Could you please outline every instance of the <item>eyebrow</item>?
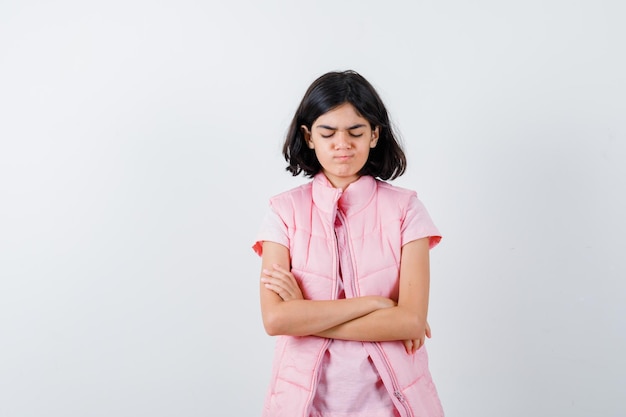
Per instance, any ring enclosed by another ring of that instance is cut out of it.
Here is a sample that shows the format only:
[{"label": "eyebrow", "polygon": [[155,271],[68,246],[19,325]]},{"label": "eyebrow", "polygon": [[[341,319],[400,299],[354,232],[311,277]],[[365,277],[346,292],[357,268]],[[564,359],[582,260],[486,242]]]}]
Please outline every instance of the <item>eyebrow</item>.
[{"label": "eyebrow", "polygon": [[[366,125],[364,124],[357,124],[347,128],[346,130],[352,130],[364,127],[366,127]],[[317,128],[320,128],[330,130],[338,130],[338,128],[337,127],[333,127],[326,125],[318,125]]]}]

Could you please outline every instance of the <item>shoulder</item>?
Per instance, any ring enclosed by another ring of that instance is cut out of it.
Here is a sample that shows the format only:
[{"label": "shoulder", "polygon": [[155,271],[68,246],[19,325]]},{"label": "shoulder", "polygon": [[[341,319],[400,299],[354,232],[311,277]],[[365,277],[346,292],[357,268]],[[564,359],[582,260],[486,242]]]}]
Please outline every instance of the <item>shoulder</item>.
[{"label": "shoulder", "polygon": [[270,204],[283,204],[287,202],[293,202],[301,199],[304,197],[310,197],[312,194],[311,190],[312,188],[312,183],[308,181],[308,183],[298,186],[275,195],[270,198]]},{"label": "shoulder", "polygon": [[379,200],[386,200],[391,202],[395,202],[402,205],[409,204],[410,201],[417,198],[417,193],[413,190],[401,187],[396,186],[381,180],[376,180],[377,184],[377,189]]},{"label": "shoulder", "polygon": [[310,182],[280,193],[270,198],[270,206],[274,211],[278,213],[281,218],[286,219],[293,218],[296,212],[305,211],[307,207],[312,205],[312,183]]}]

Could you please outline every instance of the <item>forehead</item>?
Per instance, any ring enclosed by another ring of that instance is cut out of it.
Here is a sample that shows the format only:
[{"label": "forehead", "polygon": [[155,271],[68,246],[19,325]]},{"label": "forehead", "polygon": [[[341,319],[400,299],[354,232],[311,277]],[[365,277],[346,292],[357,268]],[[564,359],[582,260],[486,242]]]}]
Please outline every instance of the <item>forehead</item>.
[{"label": "forehead", "polygon": [[345,103],[332,109],[318,117],[313,123],[313,127],[322,125],[337,128],[344,128],[361,124],[369,125],[368,121],[358,113],[352,104],[348,103]]}]

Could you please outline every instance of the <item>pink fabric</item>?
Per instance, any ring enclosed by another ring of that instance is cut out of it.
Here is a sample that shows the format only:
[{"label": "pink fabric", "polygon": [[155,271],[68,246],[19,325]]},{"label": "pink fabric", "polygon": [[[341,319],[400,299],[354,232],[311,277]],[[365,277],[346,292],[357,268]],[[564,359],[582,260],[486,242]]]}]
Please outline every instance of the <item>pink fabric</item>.
[{"label": "pink fabric", "polygon": [[[390,417],[397,416],[397,412],[387,391],[362,342],[339,340],[332,340],[325,353],[321,363],[320,376],[312,405],[310,417]],[[288,241],[286,225],[274,211],[268,211],[263,222],[259,235],[264,237],[263,241],[272,241],[286,246]],[[410,242],[414,236],[406,236],[411,231],[423,229],[431,231],[435,224],[424,225],[420,215],[422,209],[414,199],[403,232],[403,241]],[[335,222],[335,232],[339,237],[337,242],[343,242],[345,231],[340,222]],[[343,278],[338,281],[338,293],[336,298],[345,298]],[[338,252],[343,253],[347,249],[340,244]]]},{"label": "pink fabric", "polygon": [[[268,240],[284,245],[290,250],[292,271],[307,299],[334,299],[338,297],[336,285],[343,279],[345,283],[345,296],[382,295],[397,300],[399,264],[402,246],[413,240],[428,237],[432,248],[440,241],[440,235],[415,192],[390,185],[367,176],[361,178],[343,191],[333,188],[323,174],[318,174],[312,182],[271,198],[272,211],[263,224],[253,248],[258,254],[262,255],[262,242]],[[319,415],[337,417],[389,417],[397,415],[404,417],[439,417],[444,415],[428,367],[426,349],[422,348],[413,355],[407,355],[401,342],[344,342],[313,337],[277,336],[271,381],[263,415],[267,417],[303,417]],[[335,235],[334,223],[338,215],[345,223],[347,233]],[[358,382],[366,380],[365,392]],[[365,407],[359,407],[361,401],[369,401]],[[352,369],[344,366],[352,360]],[[387,401],[391,401],[392,409],[387,408]],[[384,407],[382,414],[374,409]]]},{"label": "pink fabric", "polygon": [[[331,341],[320,364],[320,377],[315,395],[313,399],[311,417],[390,417],[395,408],[387,391],[362,342],[341,340],[337,339]],[[343,275],[340,274],[337,299],[345,298]],[[340,222],[336,222],[335,228],[338,236],[343,236],[344,231]],[[343,252],[347,249],[339,244],[339,253]],[[337,238],[338,242],[342,242],[344,238]]]},{"label": "pink fabric", "polygon": [[[320,365],[320,376],[313,401],[310,417],[390,417],[394,415],[395,407],[368,353],[360,341],[331,340]],[[348,248],[344,246],[347,241],[343,225],[338,217],[335,223],[335,232],[338,244],[338,252],[345,255],[339,257],[339,270],[338,293],[336,298],[341,299],[345,297],[344,280],[352,280],[352,276],[344,271],[341,264],[350,262]],[[345,283],[345,285],[353,285],[352,281]]]},{"label": "pink fabric", "polygon": [[312,404],[311,417],[390,417],[397,415],[392,401],[362,342],[333,340],[324,354],[320,370],[320,377],[314,399]]}]

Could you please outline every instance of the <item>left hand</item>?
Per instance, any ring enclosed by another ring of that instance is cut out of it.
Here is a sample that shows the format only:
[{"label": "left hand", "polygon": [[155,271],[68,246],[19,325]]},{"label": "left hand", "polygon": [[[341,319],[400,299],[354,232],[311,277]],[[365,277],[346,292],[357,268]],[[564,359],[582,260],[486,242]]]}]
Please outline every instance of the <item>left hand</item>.
[{"label": "left hand", "polygon": [[403,343],[407,354],[413,354],[424,345],[425,339],[426,337],[431,338],[431,330],[428,322],[426,322],[424,335],[420,339],[404,340]]},{"label": "left hand", "polygon": [[304,299],[303,295],[293,274],[288,270],[275,263],[272,269],[263,269],[262,274],[261,281],[267,289],[271,290],[281,297],[283,301]]}]

